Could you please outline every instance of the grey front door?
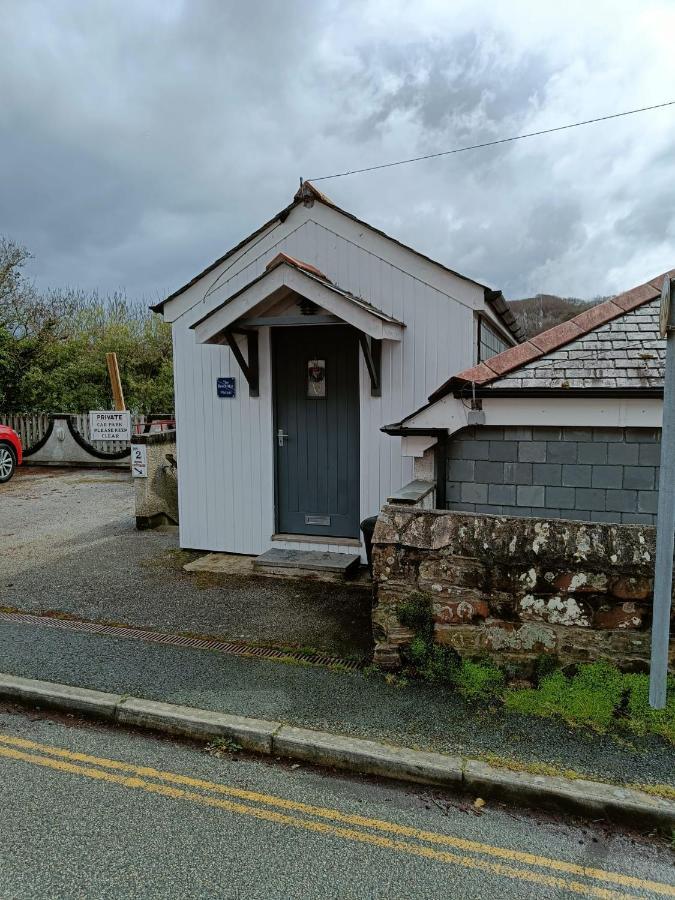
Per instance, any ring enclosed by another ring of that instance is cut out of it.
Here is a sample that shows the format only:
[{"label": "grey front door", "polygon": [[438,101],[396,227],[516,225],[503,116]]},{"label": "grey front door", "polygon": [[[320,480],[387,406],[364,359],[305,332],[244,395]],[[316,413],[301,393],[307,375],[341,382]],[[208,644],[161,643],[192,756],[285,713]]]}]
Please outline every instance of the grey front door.
[{"label": "grey front door", "polygon": [[357,331],[347,326],[329,325],[276,328],[272,331],[275,405],[276,503],[278,532],[333,537],[359,537],[359,358]]}]

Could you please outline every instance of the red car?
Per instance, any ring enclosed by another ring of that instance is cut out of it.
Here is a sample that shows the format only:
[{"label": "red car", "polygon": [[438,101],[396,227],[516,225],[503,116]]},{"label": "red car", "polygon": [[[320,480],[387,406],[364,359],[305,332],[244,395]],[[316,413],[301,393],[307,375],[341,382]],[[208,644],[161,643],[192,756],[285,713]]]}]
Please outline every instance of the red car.
[{"label": "red car", "polygon": [[17,433],[12,429],[6,426],[0,424],[0,484],[9,481],[14,473],[16,467],[22,463],[22,447],[20,439]]}]

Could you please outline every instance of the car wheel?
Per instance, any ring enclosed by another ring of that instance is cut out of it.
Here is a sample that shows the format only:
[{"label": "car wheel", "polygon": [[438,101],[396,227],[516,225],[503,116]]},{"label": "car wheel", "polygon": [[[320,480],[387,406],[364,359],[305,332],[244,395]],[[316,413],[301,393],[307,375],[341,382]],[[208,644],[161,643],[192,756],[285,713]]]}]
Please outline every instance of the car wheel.
[{"label": "car wheel", "polygon": [[0,484],[9,481],[13,475],[16,468],[16,458],[14,452],[10,446],[0,442]]}]

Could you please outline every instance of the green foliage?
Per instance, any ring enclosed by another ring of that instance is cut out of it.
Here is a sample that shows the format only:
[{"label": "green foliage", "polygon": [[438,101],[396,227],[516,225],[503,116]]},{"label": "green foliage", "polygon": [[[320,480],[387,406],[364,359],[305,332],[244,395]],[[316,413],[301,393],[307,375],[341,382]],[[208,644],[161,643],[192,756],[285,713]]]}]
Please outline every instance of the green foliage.
[{"label": "green foliage", "polygon": [[414,638],[409,647],[407,652],[411,664],[418,668],[422,667],[426,662],[429,652],[429,648],[427,642],[419,635]]},{"label": "green foliage", "polygon": [[434,643],[434,626],[431,601],[422,595],[413,595],[396,609],[400,623],[415,632],[415,637],[403,653],[408,673],[430,683],[452,684],[466,699],[486,701],[500,694],[504,685],[504,674],[489,662],[474,662],[462,659],[454,649]]},{"label": "green foliage", "polygon": [[601,733],[613,728],[626,729],[638,734],[656,733],[675,743],[675,678],[669,678],[669,700],[667,708],[661,711],[651,709],[648,702],[649,680],[647,675],[621,673],[618,669],[606,662],[598,662],[579,666],[575,675],[569,678],[559,669],[542,678],[538,688],[506,691],[505,700],[507,708],[520,713],[541,716],[559,716],[572,725],[588,726]]},{"label": "green foliage", "polygon": [[477,662],[466,659],[461,661],[455,676],[458,691],[468,700],[486,701],[501,695],[505,684],[505,677],[503,672],[496,666],[488,662]]},{"label": "green foliage", "polygon": [[434,626],[431,602],[428,598],[422,595],[413,595],[397,608],[398,619],[403,626],[413,631],[416,636],[429,643],[433,642],[433,634]]},{"label": "green foliage", "polygon": [[668,676],[668,691],[666,708],[662,710],[652,709],[649,705],[649,677],[644,674],[631,674],[623,676],[627,692],[627,714],[626,725],[632,731],[638,734],[654,733],[660,735],[675,744],[675,676]]},{"label": "green foliage", "polygon": [[151,313],[146,304],[130,302],[121,293],[104,298],[95,293],[88,295],[74,290],[38,292],[23,275],[22,268],[30,256],[26,250],[0,237],[0,409],[8,411],[79,412],[97,408],[109,408],[112,400],[105,354],[116,351],[127,405],[134,413],[171,412],[173,408],[172,344],[170,326]]},{"label": "green foliage", "polygon": [[417,674],[423,679],[432,683],[445,683],[454,684],[460,659],[454,650],[435,644],[425,644],[425,651],[417,667]]},{"label": "green foliage", "polygon": [[555,654],[543,653],[536,658],[534,669],[534,676],[535,684],[539,685],[543,678],[553,673],[559,666],[558,658]]}]

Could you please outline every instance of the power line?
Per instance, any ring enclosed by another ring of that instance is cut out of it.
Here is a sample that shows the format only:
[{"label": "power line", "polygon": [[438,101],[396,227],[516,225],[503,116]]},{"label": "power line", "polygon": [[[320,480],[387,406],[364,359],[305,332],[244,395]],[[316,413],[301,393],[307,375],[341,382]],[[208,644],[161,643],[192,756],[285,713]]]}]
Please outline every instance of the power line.
[{"label": "power line", "polygon": [[595,118],[523,134],[425,155],[367,167],[349,170],[306,180],[315,182],[409,164],[420,161],[432,159],[521,140],[618,118],[675,105],[675,100],[662,103],[603,116]]}]

